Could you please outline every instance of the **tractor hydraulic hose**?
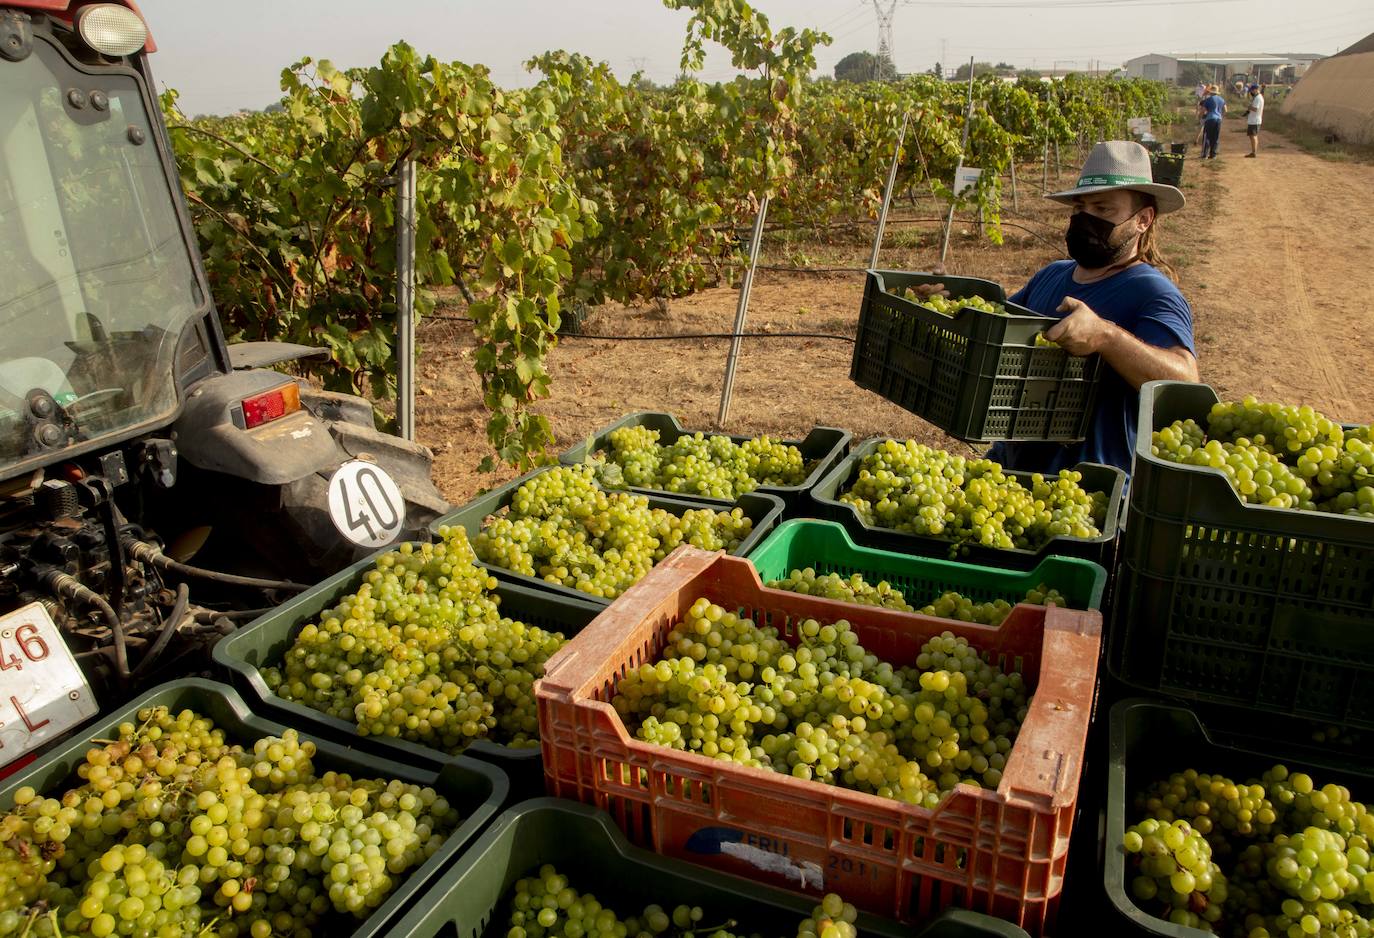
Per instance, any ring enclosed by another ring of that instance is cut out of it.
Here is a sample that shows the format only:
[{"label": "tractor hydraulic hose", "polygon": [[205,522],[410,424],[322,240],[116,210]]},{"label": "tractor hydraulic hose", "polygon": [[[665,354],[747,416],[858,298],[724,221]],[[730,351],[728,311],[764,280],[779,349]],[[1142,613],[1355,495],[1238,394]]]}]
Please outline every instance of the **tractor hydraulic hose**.
[{"label": "tractor hydraulic hose", "polygon": [[124,545],[135,559],[183,577],[204,579],[229,585],[293,592],[304,592],[309,586],[289,581],[280,581],[222,573],[182,563],[166,556],[155,546],[127,535],[123,540]]},{"label": "tractor hydraulic hose", "polygon": [[73,577],[56,570],[49,570],[40,576],[40,583],[54,594],[71,600],[76,603],[95,607],[106,619],[113,633],[116,656],[116,663],[121,680],[127,680],[130,676],[123,624],[115,610],[102,596],[86,587]]},{"label": "tractor hydraulic hose", "polygon": [[171,611],[163,621],[157,637],[153,645],[142,658],[132,674],[135,680],[149,669],[151,663],[159,657],[172,637],[177,631],[179,626],[186,617],[189,604],[189,586],[184,582],[178,585],[175,600]]}]

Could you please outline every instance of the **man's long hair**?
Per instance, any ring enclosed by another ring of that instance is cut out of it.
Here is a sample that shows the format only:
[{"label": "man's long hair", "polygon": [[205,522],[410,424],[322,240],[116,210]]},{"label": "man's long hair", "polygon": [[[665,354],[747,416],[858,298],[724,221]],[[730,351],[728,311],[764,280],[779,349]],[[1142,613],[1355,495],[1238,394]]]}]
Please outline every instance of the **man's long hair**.
[{"label": "man's long hair", "polygon": [[1161,271],[1171,280],[1177,283],[1179,279],[1174,268],[1165,260],[1158,245],[1156,231],[1159,219],[1156,201],[1152,195],[1134,190],[1130,190],[1134,212],[1138,212],[1147,206],[1155,209],[1155,216],[1149,227],[1139,236],[1136,253],[1139,259]]}]

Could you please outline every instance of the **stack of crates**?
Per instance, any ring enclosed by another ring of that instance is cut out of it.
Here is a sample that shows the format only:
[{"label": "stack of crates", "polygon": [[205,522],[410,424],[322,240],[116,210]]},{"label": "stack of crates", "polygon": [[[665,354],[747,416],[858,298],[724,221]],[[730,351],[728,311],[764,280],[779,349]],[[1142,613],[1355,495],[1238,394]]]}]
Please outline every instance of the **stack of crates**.
[{"label": "stack of crates", "polygon": [[1143,692],[1152,696],[1115,700],[1105,749],[1109,776],[1103,863],[1107,899],[1137,934],[1193,938],[1202,932],[1149,916],[1133,901],[1122,837],[1127,826],[1139,820],[1132,800],[1144,787],[1185,769],[1222,774],[1241,784],[1278,763],[1311,774],[1316,782],[1347,786],[1354,801],[1374,802],[1374,765],[1368,757],[1368,731],[1374,728],[1374,518],[1244,504],[1220,470],[1174,463],[1151,454],[1151,434],[1178,420],[1191,419],[1204,427],[1217,395],[1209,386],[1155,381],[1143,386],[1135,466],[1109,631],[1108,663],[1117,696]]}]

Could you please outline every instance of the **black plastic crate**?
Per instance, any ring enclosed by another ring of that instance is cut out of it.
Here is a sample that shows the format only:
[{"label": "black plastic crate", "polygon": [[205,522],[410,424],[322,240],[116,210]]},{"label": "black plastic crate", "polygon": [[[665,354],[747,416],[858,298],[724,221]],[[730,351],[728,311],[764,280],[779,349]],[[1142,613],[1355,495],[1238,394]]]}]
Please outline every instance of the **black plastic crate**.
[{"label": "black plastic crate", "polygon": [[[487,834],[451,867],[392,933],[392,938],[505,938],[508,929],[500,914],[517,879],[534,874],[543,864],[552,864],[580,891],[594,893],[600,902],[624,915],[637,914],[646,904],[655,903],[670,909],[676,904],[701,905],[710,921],[738,921],[737,931],[771,933],[789,930],[809,915],[816,898],[781,890],[654,853],[631,845],[609,814],[575,802],[546,798],[522,803],[499,817]],[[861,913],[856,925],[862,935],[884,938],[1025,938],[1027,932],[1010,923],[977,913],[956,909],[947,911],[918,932],[892,921]]]},{"label": "black plastic crate", "polygon": [[[388,935],[387,926],[393,924],[487,826],[508,796],[508,779],[499,768],[465,758],[454,759],[436,772],[351,750],[314,734],[309,727],[301,727],[301,738],[315,741],[318,750],[312,760],[318,773],[338,771],[360,778],[386,778],[434,788],[460,811],[460,823],[433,856],[406,874],[383,903],[366,920],[334,913],[322,924],[326,929],[360,938]],[[229,741],[251,750],[255,741],[267,736],[281,736],[288,726],[252,713],[243,699],[229,686],[198,678],[185,678],[156,687],[119,710],[100,715],[27,768],[8,776],[0,786],[0,814],[10,809],[17,789],[28,785],[41,793],[50,793],[65,784],[81,781],[74,776],[93,740],[117,737],[119,724],[133,721],[140,708],[165,706],[174,713],[188,708],[212,720]]]},{"label": "black plastic crate", "polygon": [[[437,773],[457,755],[403,739],[358,734],[356,725],[276,695],[267,685],[260,669],[279,666],[301,629],[358,587],[364,573],[374,567],[376,554],[341,571],[218,641],[213,650],[213,659],[237,691],[245,696],[254,712],[307,733],[400,764]],[[605,608],[588,598],[560,596],[526,586],[498,581],[496,592],[503,614],[522,622],[572,637]],[[470,744],[462,754],[498,766],[509,776],[513,802],[543,794],[543,770],[539,747],[517,748],[481,739]]]},{"label": "black plastic crate", "polygon": [[[1338,761],[1309,762],[1306,753],[1270,739],[1238,744],[1224,728],[1219,732],[1213,717],[1216,713],[1143,698],[1128,698],[1110,708],[1106,809],[1102,840],[1103,863],[1101,867],[1107,902],[1118,918],[1101,932],[1134,936],[1167,936],[1171,938],[1204,938],[1209,933],[1161,920],[1140,909],[1131,898],[1125,851],[1121,844],[1126,827],[1139,820],[1132,807],[1138,791],[1177,772],[1192,768],[1201,773],[1221,773],[1239,784],[1258,777],[1279,762],[1292,771],[1307,771],[1318,785],[1332,783],[1349,787],[1353,800],[1366,802],[1374,797],[1374,781],[1368,774],[1343,768]],[[1233,711],[1223,721],[1234,725],[1245,715]]]},{"label": "black plastic crate", "polygon": [[[848,451],[852,434],[845,430],[819,426],[813,428],[803,440],[779,440],[783,444],[798,447],[804,460],[813,466],[801,484],[789,486],[764,485],[754,489],[758,493],[772,495],[782,499],[789,512],[805,503],[807,491],[832,468]],[[599,451],[609,451],[609,434],[618,429],[642,426],[659,432],[659,444],[669,446],[680,437],[690,435],[698,431],[685,429],[673,414],[647,411],[632,413],[605,427],[592,436],[563,453],[559,461],[567,466],[580,464]],[[687,492],[675,492],[629,485],[628,490],[647,495],[670,495],[689,498],[709,505],[725,507],[733,506],[735,502]],[[744,435],[729,435],[732,441],[739,445],[752,437]],[[718,434],[701,431],[709,436]]]},{"label": "black plastic crate", "polygon": [[[958,560],[1006,569],[1029,570],[1051,555],[1077,557],[1093,561],[1107,570],[1113,571],[1126,476],[1121,470],[1100,464],[1082,463],[1072,468],[1082,474],[1081,486],[1088,491],[1101,491],[1107,494],[1106,512],[1099,537],[1091,538],[1056,537],[1037,551],[1018,549],[1000,549],[973,544],[961,545],[958,551]],[[816,517],[842,523],[858,545],[926,557],[949,557],[954,541],[929,535],[919,535],[864,523],[853,506],[839,500],[857,476],[864,459],[886,440],[873,438],[859,446],[811,490],[811,497]],[[1008,474],[1027,484],[1033,473],[1007,470]]]},{"label": "black plastic crate", "polygon": [[1339,728],[1374,729],[1374,518],[1244,504],[1220,470],[1174,463],[1151,455],[1151,432],[1189,417],[1205,427],[1207,414],[1219,398],[1209,385],[1153,381],[1142,388],[1135,464],[1109,637],[1109,667],[1123,682],[1147,691],[1328,723]]},{"label": "black plastic crate", "polygon": [[[1074,442],[1084,439],[1090,425],[1101,366],[1099,356],[1077,357],[1055,346],[1037,346],[1036,337],[1056,321],[1007,302],[999,284],[973,278],[868,270],[850,375],[857,386],[877,393],[963,441],[988,443],[1006,440]],[[941,282],[954,297],[976,296],[1008,306],[1008,316],[965,307],[949,317],[900,296],[908,287]]]},{"label": "black plastic crate", "polygon": [[1183,168],[1185,158],[1182,152],[1175,151],[1170,153],[1155,153],[1151,155],[1152,178],[1155,183],[1171,185],[1176,187],[1181,185]]},{"label": "black plastic crate", "polygon": [[[784,509],[783,501],[776,496],[755,491],[741,496],[731,505],[660,492],[646,495],[650,508],[659,508],[680,516],[687,511],[697,509],[721,511],[739,508],[753,523],[752,530],[731,553],[743,557],[766,537],[781,519]],[[471,541],[484,527],[488,518],[503,511],[510,503],[519,487],[534,476],[557,467],[543,467],[502,485],[439,517],[428,526],[435,535],[443,526],[462,526]],[[563,585],[520,573],[492,564],[482,563],[498,581],[521,584],[566,597],[608,606],[610,601]]]}]

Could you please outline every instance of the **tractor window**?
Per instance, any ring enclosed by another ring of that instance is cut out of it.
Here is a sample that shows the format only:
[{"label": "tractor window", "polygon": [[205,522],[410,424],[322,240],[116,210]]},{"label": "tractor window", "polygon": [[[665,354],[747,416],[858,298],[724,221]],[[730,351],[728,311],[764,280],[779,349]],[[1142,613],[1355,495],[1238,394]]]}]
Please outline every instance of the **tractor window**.
[{"label": "tractor window", "polygon": [[204,303],[158,149],[157,131],[146,112],[136,80],[126,74],[91,75],[76,71],[46,42],[36,41],[33,54],[18,62],[0,61],[0,268],[6,272],[0,283],[0,474],[11,475],[23,464],[42,465],[70,447],[123,432],[174,413],[178,400],[172,361],[182,327]]}]

